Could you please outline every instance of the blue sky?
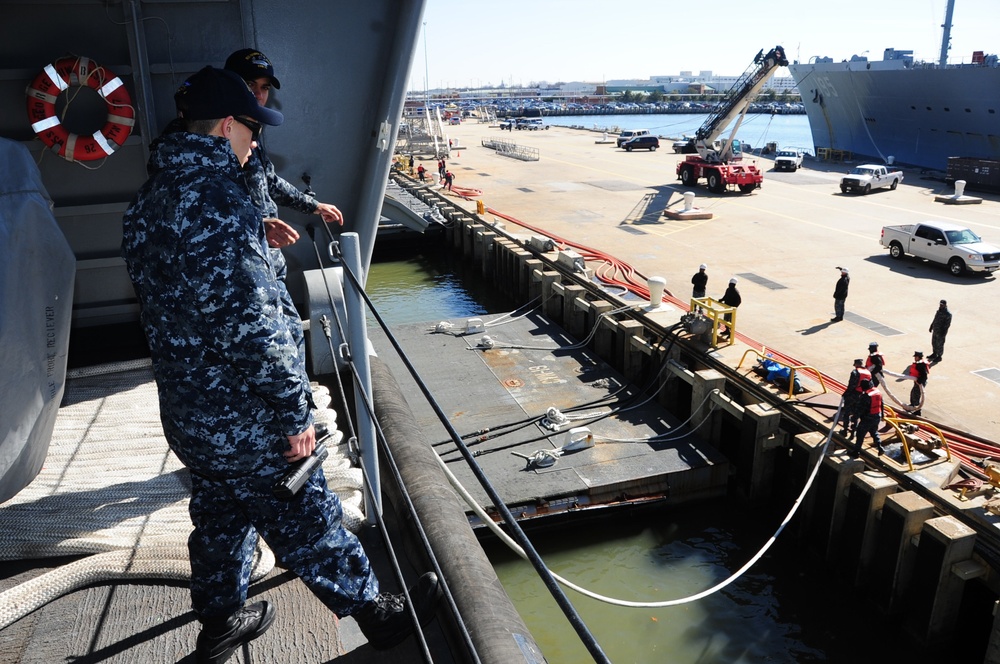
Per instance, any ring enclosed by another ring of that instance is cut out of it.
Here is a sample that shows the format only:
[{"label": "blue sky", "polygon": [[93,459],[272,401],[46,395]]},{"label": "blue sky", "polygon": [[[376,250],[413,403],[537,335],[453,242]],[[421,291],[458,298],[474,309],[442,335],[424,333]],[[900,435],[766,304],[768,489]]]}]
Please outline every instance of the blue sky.
[{"label": "blue sky", "polygon": [[[423,19],[426,25],[419,36],[410,77],[410,90],[423,90],[426,70],[430,88],[472,86],[582,80],[593,81],[675,74],[683,70],[709,70],[726,76],[742,73],[759,49],[781,44],[791,60],[806,60],[822,54],[840,60],[868,51],[869,58],[881,59],[885,47],[914,50],[915,57],[937,61],[947,0],[790,0],[782,3],[763,0],[628,0],[597,2],[589,0],[519,0],[505,1],[461,0],[427,0]],[[956,0],[949,61],[969,61],[974,50],[1000,54],[1000,0]]]}]

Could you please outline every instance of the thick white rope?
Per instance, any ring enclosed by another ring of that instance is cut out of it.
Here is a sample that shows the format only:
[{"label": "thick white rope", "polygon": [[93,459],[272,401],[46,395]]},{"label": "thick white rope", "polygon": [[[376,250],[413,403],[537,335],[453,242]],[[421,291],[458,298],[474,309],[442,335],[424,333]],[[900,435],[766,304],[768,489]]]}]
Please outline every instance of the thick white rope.
[{"label": "thick white rope", "polygon": [[[189,476],[167,445],[160,425],[156,387],[148,360],[70,372],[43,469],[31,484],[0,507],[0,561],[94,554],[34,578],[0,594],[0,629],[65,593],[92,583],[156,578],[182,580],[190,579],[187,540],[192,528],[188,512]],[[317,404],[316,420],[325,423],[333,435],[324,469],[329,487],[340,496],[344,511],[343,525],[354,531],[365,521],[362,511],[362,472],[351,466],[327,389],[314,385],[314,399]],[[260,542],[251,579],[255,581],[272,571],[276,560],[267,547]]]},{"label": "thick white rope", "polygon": [[[821,453],[802,490],[789,512],[770,539],[762,546],[760,550],[739,569],[721,582],[701,592],[682,598],[652,602],[641,602],[608,597],[582,587],[549,570],[553,577],[562,584],[588,597],[608,604],[630,608],[663,608],[676,606],[697,601],[720,591],[741,577],[766,554],[795,514],[812,485],[824,458],[835,428],[831,428],[828,434]],[[509,548],[522,559],[528,560],[526,553],[521,546],[503,531],[468,492],[457,477],[453,474],[439,455],[435,454],[435,458],[456,491],[488,528]],[[839,422],[843,399],[833,421]]]}]

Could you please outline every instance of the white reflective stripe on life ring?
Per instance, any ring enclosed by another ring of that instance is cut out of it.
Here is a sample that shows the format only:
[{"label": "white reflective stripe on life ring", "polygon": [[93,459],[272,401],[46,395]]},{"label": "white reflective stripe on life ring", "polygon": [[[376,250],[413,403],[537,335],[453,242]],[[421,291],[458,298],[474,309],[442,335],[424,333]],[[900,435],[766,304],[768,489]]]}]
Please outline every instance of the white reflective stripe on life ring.
[{"label": "white reflective stripe on life ring", "polygon": [[46,118],[45,119],[32,124],[32,129],[36,134],[60,124],[60,119],[54,115]]},{"label": "white reflective stripe on life ring", "polygon": [[115,146],[108,142],[105,136],[99,130],[92,135],[93,138],[107,155],[111,155],[115,151]]},{"label": "white reflective stripe on life ring", "polygon": [[123,85],[122,80],[116,76],[115,78],[108,82],[98,90],[102,97],[107,98],[107,96],[116,90]]},{"label": "white reflective stripe on life ring", "polygon": [[52,63],[45,66],[44,70],[49,78],[61,91],[65,91],[69,86],[57,72]]},{"label": "white reflective stripe on life ring", "polygon": [[124,127],[134,127],[135,121],[133,118],[116,115],[109,113],[107,117],[107,121],[116,124],[118,124]]}]

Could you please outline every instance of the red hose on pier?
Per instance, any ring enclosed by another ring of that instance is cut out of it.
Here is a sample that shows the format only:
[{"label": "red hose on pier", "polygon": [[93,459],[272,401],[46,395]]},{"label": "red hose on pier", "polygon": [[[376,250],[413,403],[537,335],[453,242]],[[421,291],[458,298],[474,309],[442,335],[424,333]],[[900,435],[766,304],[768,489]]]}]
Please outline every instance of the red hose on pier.
[{"label": "red hose on pier", "polygon": [[[561,246],[574,249],[589,263],[600,263],[594,270],[595,276],[601,283],[623,289],[645,299],[649,298],[647,278],[628,264],[608,254],[554,235],[548,231],[528,224],[488,206],[486,212],[549,238]],[[1000,445],[936,424],[944,432],[951,454],[958,459],[966,472],[984,479],[988,478],[975,459],[993,458],[1000,461]],[[803,366],[802,361],[767,346],[766,353],[779,362],[792,366]],[[842,394],[846,388],[845,384],[821,372],[824,383],[835,391]],[[663,299],[683,310],[689,310],[689,303],[678,298],[666,291]],[[745,344],[755,348],[765,348],[764,344],[738,331],[736,337]],[[916,435],[928,440],[937,437],[931,432],[922,428]]]}]

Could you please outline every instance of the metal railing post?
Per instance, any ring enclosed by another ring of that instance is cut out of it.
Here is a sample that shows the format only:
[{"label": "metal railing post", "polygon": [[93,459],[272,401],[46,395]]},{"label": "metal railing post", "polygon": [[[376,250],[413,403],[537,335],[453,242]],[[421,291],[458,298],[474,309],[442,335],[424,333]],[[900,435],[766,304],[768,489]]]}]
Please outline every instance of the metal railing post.
[{"label": "metal railing post", "polygon": [[[344,281],[344,296],[348,321],[347,340],[351,358],[359,376],[360,384],[355,384],[355,404],[366,403],[360,391],[367,395],[367,401],[371,402],[372,390],[366,317],[364,301],[353,285]],[[376,524],[376,514],[381,515],[382,509],[377,448],[374,422],[367,409],[358,407],[356,411],[356,429],[364,467],[370,482],[371,491],[365,495],[367,520],[370,525]],[[348,268],[357,278],[359,283],[365,283],[367,275],[361,261],[360,244],[358,233],[342,233],[340,239],[344,261]]]}]

